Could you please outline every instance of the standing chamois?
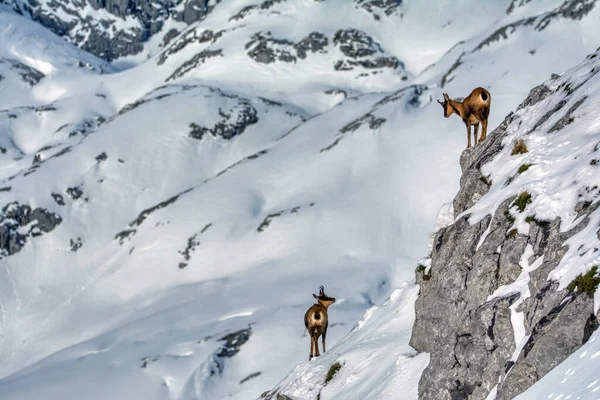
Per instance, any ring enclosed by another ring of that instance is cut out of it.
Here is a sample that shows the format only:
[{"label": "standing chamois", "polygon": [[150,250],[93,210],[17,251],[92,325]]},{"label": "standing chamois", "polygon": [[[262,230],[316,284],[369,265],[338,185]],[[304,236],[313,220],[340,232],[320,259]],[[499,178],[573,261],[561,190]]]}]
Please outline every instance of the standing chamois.
[{"label": "standing chamois", "polygon": [[320,285],[320,291],[318,296],[313,294],[314,298],[317,299],[317,303],[309,308],[305,314],[304,319],[305,326],[308,331],[311,341],[309,361],[315,356],[319,356],[318,340],[319,336],[322,336],[323,353],[326,351],[325,346],[327,329],[328,327],[328,316],[327,311],[328,307],[336,302],[335,298],[327,296],[324,292],[324,287]]},{"label": "standing chamois", "polygon": [[477,137],[480,122],[482,125],[482,134],[479,142],[483,141],[486,137],[488,116],[490,111],[491,97],[490,93],[485,89],[478,87],[471,92],[462,102],[450,99],[446,93],[443,93],[444,101],[437,100],[444,109],[444,115],[446,119],[455,113],[460,116],[465,124],[467,129],[468,144],[467,148],[471,147],[471,132],[470,127],[474,124],[474,144],[478,144]]}]

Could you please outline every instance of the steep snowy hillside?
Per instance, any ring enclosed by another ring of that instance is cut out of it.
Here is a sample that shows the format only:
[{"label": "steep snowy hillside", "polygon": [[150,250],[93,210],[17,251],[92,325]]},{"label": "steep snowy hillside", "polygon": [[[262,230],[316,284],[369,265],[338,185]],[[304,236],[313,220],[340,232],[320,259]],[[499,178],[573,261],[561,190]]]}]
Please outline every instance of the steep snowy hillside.
[{"label": "steep snowy hillside", "polygon": [[[419,287],[414,284],[414,265],[428,250],[428,239],[440,207],[451,199],[459,187],[459,156],[466,144],[463,125],[457,117],[446,121],[435,101],[444,90],[454,97],[466,96],[473,87],[484,86],[493,94],[490,128],[497,126],[541,80],[568,68],[595,49],[600,9],[594,1],[438,1],[436,9],[422,2],[325,0],[208,2],[211,11],[196,22],[184,21],[168,41],[161,41],[172,12],[142,12],[161,33],[143,39],[143,52],[109,65],[35,24],[37,8],[50,20],[74,18],[68,33],[57,32],[87,50],[88,26],[115,26],[102,46],[119,49],[119,28],[140,23],[130,11],[104,14],[105,1],[76,16],[71,6],[88,9],[88,3],[71,1],[39,2],[23,15],[25,3],[4,0],[0,5],[0,342],[0,398],[185,399],[257,398],[297,365],[293,373],[272,392],[296,398],[416,398],[419,378],[430,356],[417,353],[408,346]],[[307,364],[309,342],[301,319],[319,285],[338,300],[331,310],[327,353]],[[322,377],[336,359],[343,364],[338,376],[322,389]],[[178,10],[190,2],[168,2]],[[111,55],[94,52],[110,60],[129,51]],[[122,2],[133,10],[138,2]]]}]

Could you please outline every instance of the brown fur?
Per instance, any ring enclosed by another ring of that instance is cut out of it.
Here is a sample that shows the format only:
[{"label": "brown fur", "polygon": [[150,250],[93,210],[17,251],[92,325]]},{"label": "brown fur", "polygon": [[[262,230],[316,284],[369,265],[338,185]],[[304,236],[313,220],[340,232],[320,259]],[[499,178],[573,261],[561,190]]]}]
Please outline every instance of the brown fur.
[{"label": "brown fur", "polygon": [[311,340],[311,344],[309,356],[309,361],[315,356],[319,356],[318,339],[321,335],[322,338],[323,352],[327,351],[325,347],[328,324],[328,308],[330,305],[335,303],[336,299],[328,296],[324,292],[323,286],[321,286],[319,295],[312,294],[317,299],[317,303],[310,307],[305,314],[304,319],[305,326],[309,334]]},{"label": "brown fur", "polygon": [[468,141],[467,148],[471,148],[471,132],[470,127],[474,125],[474,140],[476,145],[478,142],[477,137],[480,122],[482,125],[482,134],[479,142],[483,141],[486,137],[488,117],[490,112],[491,94],[485,89],[478,87],[471,92],[462,102],[450,99],[446,93],[443,93],[444,101],[437,100],[444,109],[444,116],[448,119],[454,112],[461,117],[466,126]]}]

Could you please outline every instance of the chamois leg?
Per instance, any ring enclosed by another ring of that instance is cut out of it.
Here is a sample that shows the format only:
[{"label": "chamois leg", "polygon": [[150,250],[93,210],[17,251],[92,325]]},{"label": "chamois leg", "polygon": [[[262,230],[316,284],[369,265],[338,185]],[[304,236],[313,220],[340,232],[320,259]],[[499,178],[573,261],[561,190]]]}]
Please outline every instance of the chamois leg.
[{"label": "chamois leg", "polygon": [[326,335],[327,331],[325,330],[322,335],[322,342],[323,352],[326,352],[326,344],[325,346],[326,340]]},{"label": "chamois leg", "polygon": [[310,345],[309,362],[313,357],[313,352],[314,342],[314,338],[311,334],[310,336]]},{"label": "chamois leg", "polygon": [[486,137],[487,127],[487,119],[486,119],[482,121],[482,134],[480,139],[479,142],[483,141]]},{"label": "chamois leg", "polygon": [[468,143],[467,148],[470,148],[471,146],[471,138],[470,125],[468,123],[464,123],[466,124],[467,133]]},{"label": "chamois leg", "polygon": [[478,139],[479,123],[475,124],[474,125],[474,144],[476,144],[478,143]]},{"label": "chamois leg", "polygon": [[321,356],[320,355],[318,344],[318,336],[315,336],[314,342],[315,348],[315,357]]}]

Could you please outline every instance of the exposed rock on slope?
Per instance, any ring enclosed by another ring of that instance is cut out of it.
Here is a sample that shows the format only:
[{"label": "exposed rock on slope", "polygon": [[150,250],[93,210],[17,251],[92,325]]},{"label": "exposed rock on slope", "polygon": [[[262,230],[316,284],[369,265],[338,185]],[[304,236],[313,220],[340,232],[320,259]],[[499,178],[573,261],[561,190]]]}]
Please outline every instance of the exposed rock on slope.
[{"label": "exposed rock on slope", "polygon": [[[411,344],[417,350],[430,353],[431,359],[419,382],[419,397],[423,399],[486,399],[492,390],[496,392],[496,399],[512,399],[532,385],[585,343],[597,326],[593,293],[567,290],[565,283],[570,271],[589,268],[598,258],[598,240],[594,233],[598,228],[598,194],[589,190],[596,178],[589,174],[590,154],[595,152],[600,132],[585,118],[594,108],[586,103],[597,91],[599,70],[596,52],[577,68],[532,90],[523,103],[481,144],[463,153],[460,161],[463,172],[460,190],[454,200],[454,223],[435,234],[429,267],[418,269],[417,279],[421,289],[416,305],[416,315]],[[569,183],[569,188],[553,192],[551,183],[570,179],[562,173],[573,172],[586,177]],[[559,159],[551,143],[568,134],[572,141]],[[513,142],[518,139],[538,146],[523,154],[513,154]],[[566,196],[548,212],[548,202],[562,190]],[[547,170],[534,172],[541,178],[525,180],[530,166]],[[576,133],[564,128],[579,123]],[[574,187],[578,197],[567,195]],[[590,132],[579,141],[580,131]]]},{"label": "exposed rock on slope", "polygon": [[[32,19],[39,22],[60,36],[64,36],[80,47],[108,61],[124,56],[139,53],[143,48],[143,43],[162,29],[167,20],[189,24],[199,20],[212,10],[215,4],[209,5],[209,0],[157,0],[153,1],[137,0],[70,0],[36,1],[6,0],[6,2],[13,5],[14,10],[22,14],[29,14]],[[172,37],[176,34],[176,30],[166,34]]]},{"label": "exposed rock on slope", "polygon": [[36,85],[44,76],[42,73],[32,68],[17,61],[13,60],[7,59],[0,57],[0,64],[7,64],[9,69],[15,71],[19,74],[22,81],[26,83],[30,86]]},{"label": "exposed rock on slope", "polygon": [[10,203],[3,207],[0,213],[0,259],[18,252],[22,249],[28,239],[39,236],[51,231],[62,222],[61,217],[53,213],[41,208],[32,209],[29,205],[23,205],[16,203]]},{"label": "exposed rock on slope", "polygon": [[337,70],[350,70],[357,66],[361,66],[368,69],[385,68],[389,68],[393,69],[400,68],[404,69],[404,65],[395,57],[391,56],[385,56],[381,46],[377,43],[368,35],[361,31],[354,29],[338,30],[334,37],[333,42],[347,58],[336,62],[334,68]]}]

